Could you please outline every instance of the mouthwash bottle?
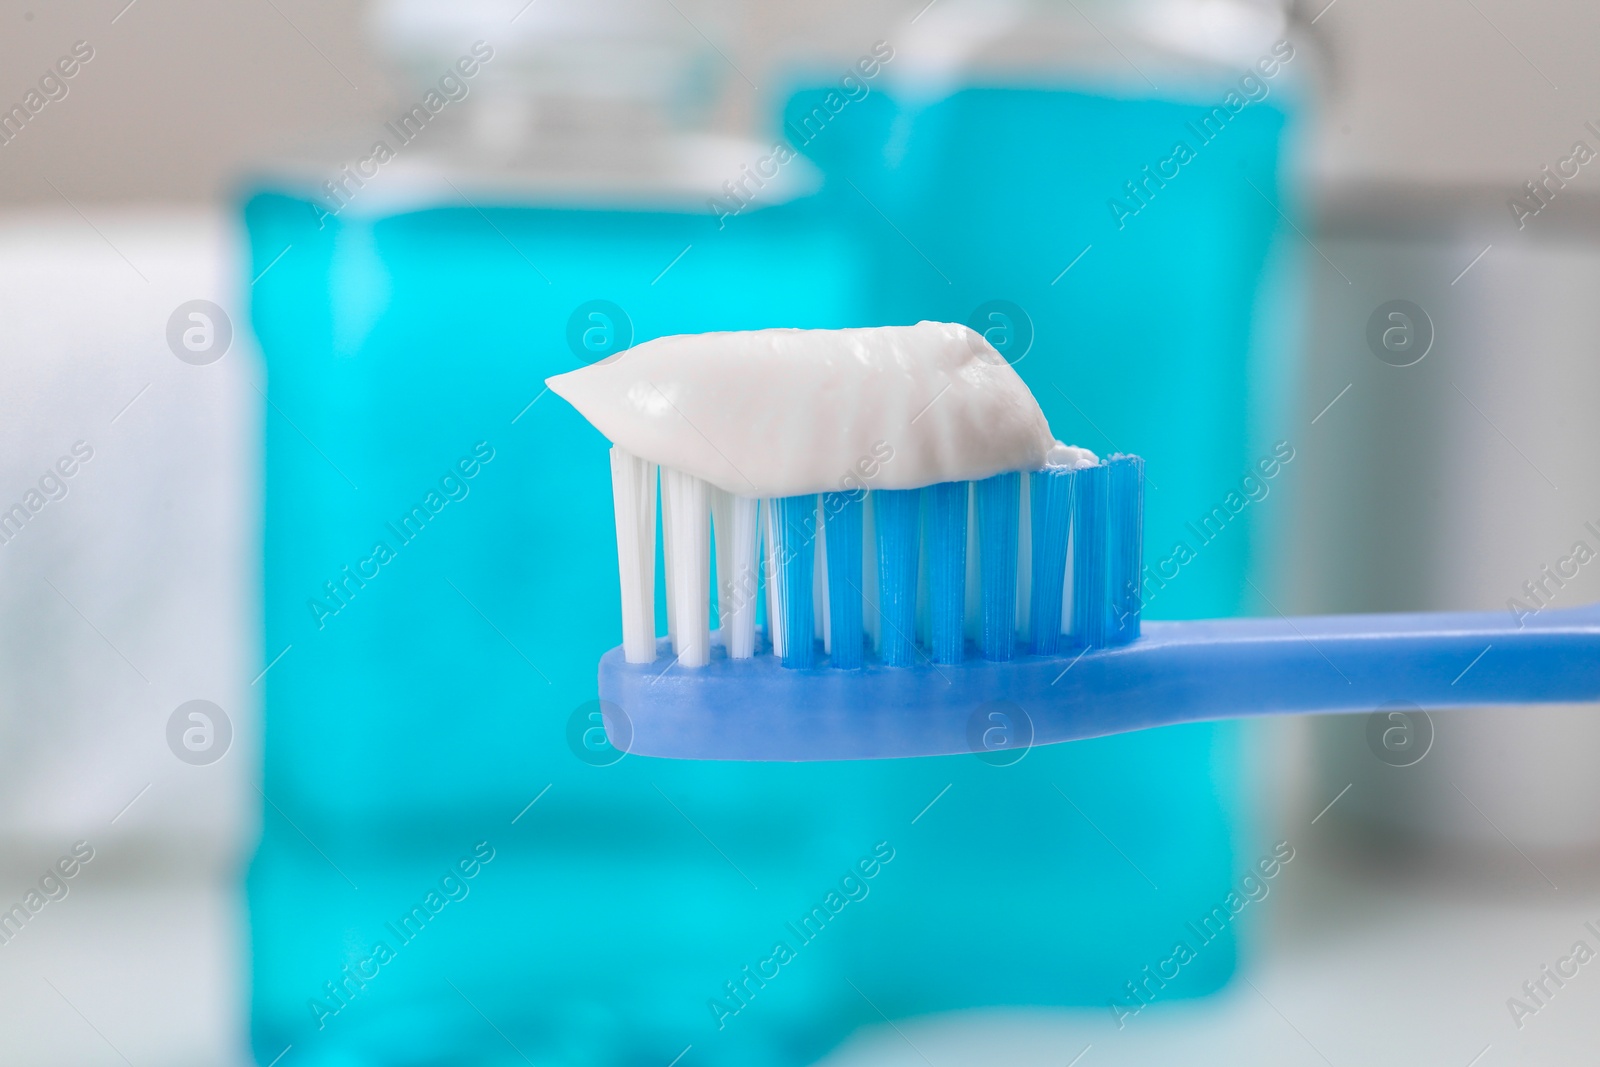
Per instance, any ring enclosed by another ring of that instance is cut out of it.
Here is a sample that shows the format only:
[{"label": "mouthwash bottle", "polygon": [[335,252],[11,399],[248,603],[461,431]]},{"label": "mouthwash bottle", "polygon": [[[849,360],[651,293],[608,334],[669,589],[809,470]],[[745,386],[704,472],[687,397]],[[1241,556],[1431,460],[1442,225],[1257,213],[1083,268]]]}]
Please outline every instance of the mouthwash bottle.
[{"label": "mouthwash bottle", "polygon": [[[667,1064],[691,1045],[693,1064],[810,1063],[872,1014],[828,962],[871,915],[867,899],[807,943],[792,933],[866,858],[892,878],[899,829],[870,806],[875,767],[714,765],[625,758],[605,743],[596,702],[597,659],[621,639],[607,444],[542,381],[657,335],[771,326],[839,327],[872,321],[862,258],[817,203],[773,181],[737,211],[712,212],[707,201],[768,150],[692,132],[698,37],[639,3],[635,21],[532,6],[516,23],[520,41],[459,28],[445,9],[408,8],[384,26],[415,73],[412,107],[307,173],[263,179],[243,206],[251,243],[252,324],[265,360],[264,638],[265,736],[261,840],[249,872],[252,1046],[259,1063],[306,1064]],[[596,82],[595,53],[621,78]],[[809,165],[793,160],[783,178],[798,183]],[[788,942],[793,960],[773,963],[777,943]]]},{"label": "mouthwash bottle", "polygon": [[[827,210],[870,249],[870,300],[883,322],[960,321],[986,335],[1032,389],[1058,437],[1103,455],[1133,451],[1147,460],[1143,599],[1147,618],[1190,618],[1271,611],[1250,589],[1253,528],[1278,502],[1245,498],[1238,489],[1262,457],[1292,455],[1295,442],[1271,435],[1294,364],[1293,340],[1273,331],[1294,293],[1294,271],[1285,269],[1279,159],[1305,65],[1272,8],[1238,9],[1239,21],[1219,23],[1205,4],[979,5],[956,0],[929,8],[906,35],[795,92],[784,110],[783,133],[824,172]],[[1194,932],[1257,862],[1239,727],[1233,724],[1191,725],[1031,750],[1014,750],[1026,721],[993,723],[999,752],[885,765],[875,783],[879,803],[904,810],[902,859],[873,900],[875,923],[851,945],[850,977],[890,1016],[982,1005],[1082,1005],[1125,1018],[1144,1003],[1206,994],[1226,984],[1238,962],[1239,930],[1232,922],[1201,937]],[[1191,949],[1181,967],[1166,966],[1179,942]]]}]

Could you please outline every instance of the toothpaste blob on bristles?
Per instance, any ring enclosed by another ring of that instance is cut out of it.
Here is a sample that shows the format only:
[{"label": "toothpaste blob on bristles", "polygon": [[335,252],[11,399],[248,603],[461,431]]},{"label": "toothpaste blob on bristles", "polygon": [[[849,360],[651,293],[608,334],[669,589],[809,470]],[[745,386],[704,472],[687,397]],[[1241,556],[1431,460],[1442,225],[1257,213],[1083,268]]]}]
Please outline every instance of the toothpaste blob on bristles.
[{"label": "toothpaste blob on bristles", "polygon": [[855,489],[911,489],[940,483],[978,480],[1000,473],[1096,463],[1092,454],[1056,444],[1039,404],[1011,366],[979,334],[964,325],[923,321],[913,326],[831,330],[773,329],[672,336],[645,342],[611,359],[548,379],[547,384],[624,452],[697,478],[738,496],[771,498]]}]

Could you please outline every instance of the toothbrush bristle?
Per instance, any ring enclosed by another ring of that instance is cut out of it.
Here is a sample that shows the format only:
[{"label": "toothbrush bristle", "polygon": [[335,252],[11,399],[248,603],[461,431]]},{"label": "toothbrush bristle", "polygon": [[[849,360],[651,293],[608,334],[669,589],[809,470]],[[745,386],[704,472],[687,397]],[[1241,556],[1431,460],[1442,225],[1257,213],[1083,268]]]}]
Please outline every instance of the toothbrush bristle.
[{"label": "toothbrush bristle", "polygon": [[1019,474],[1018,549],[1017,553],[1015,607],[1015,643],[1025,646],[1029,645],[1031,632],[1032,537],[1032,523],[1031,518],[1032,496],[1031,478],[1026,474]]},{"label": "toothbrush bristle", "polygon": [[979,524],[980,590],[982,618],[980,647],[985,660],[998,661],[1011,660],[1015,641],[1015,632],[1020,474],[1010,471],[976,482]]},{"label": "toothbrush bristle", "polygon": [[767,633],[774,656],[783,657],[786,648],[783,585],[781,578],[779,544],[781,540],[776,500],[769,498],[760,501],[760,521],[765,573]]},{"label": "toothbrush bristle", "polygon": [[1109,479],[1107,467],[1103,464],[1073,471],[1072,529],[1073,579],[1071,613],[1071,638],[1073,647],[1102,648],[1106,643],[1107,595],[1106,541]]},{"label": "toothbrush bristle", "polygon": [[884,667],[961,663],[973,642],[984,660],[1007,662],[1023,651],[1036,657],[1124,644],[1140,636],[1144,463],[1138,456],[1118,455],[1093,466],[1004,473],[975,482],[948,482],[910,489],[857,490],[761,499],[739,496],[692,476],[613,448],[610,454],[622,604],[624,656],[629,663],[652,663],[657,657],[654,587],[658,535],[664,560],[668,639],[678,665],[704,667],[713,657],[711,600],[714,582],[720,643],[731,660],[761,655],[757,615],[765,591],[767,650],[789,668],[863,668],[871,649]]},{"label": "toothbrush bristle", "polygon": [[714,590],[716,594],[713,616],[713,626],[726,628],[734,594],[733,588],[732,561],[733,545],[731,534],[733,495],[717,486],[709,486],[708,491],[709,509],[711,513],[712,550],[711,555],[715,571]]},{"label": "toothbrush bristle", "polygon": [[937,664],[959,663],[964,655],[966,602],[968,487],[967,482],[946,482],[923,489],[927,523],[930,615],[929,626],[931,659]]},{"label": "toothbrush bristle", "polygon": [[877,541],[878,571],[879,655],[885,666],[911,666],[915,657],[914,631],[918,575],[920,490],[880,490],[872,493]]},{"label": "toothbrush bristle", "polygon": [[1115,455],[1109,461],[1109,527],[1107,543],[1110,556],[1108,567],[1110,618],[1108,639],[1113,643],[1125,643],[1139,637],[1142,600],[1141,590],[1144,462],[1139,456]]},{"label": "toothbrush bristle", "polygon": [[1032,557],[1029,637],[1030,653],[1037,655],[1054,655],[1060,646],[1061,624],[1074,479],[1071,471],[1055,468],[1030,473],[1030,516]]},{"label": "toothbrush bristle", "polygon": [[832,666],[842,669],[856,669],[863,665],[862,571],[864,491],[828,493],[823,495],[825,553],[827,572],[827,607],[830,624],[829,654]]},{"label": "toothbrush bristle", "polygon": [[610,455],[622,605],[623,644],[626,661],[632,663],[650,663],[656,655],[654,590],[656,543],[657,470],[656,464],[613,447]]},{"label": "toothbrush bristle", "polygon": [[810,668],[815,665],[814,572],[816,556],[816,496],[807,495],[780,498],[776,501],[779,537],[778,556],[779,579],[783,592],[784,630],[787,638],[782,660],[784,667],[800,669]]},{"label": "toothbrush bristle", "polygon": [[812,586],[813,596],[814,638],[821,642],[825,653],[831,653],[832,644],[828,592],[828,560],[826,550],[826,525],[821,495],[813,496],[813,543],[814,561]]},{"label": "toothbrush bristle", "polygon": [[710,627],[709,623],[711,506],[709,484],[698,478],[675,470],[663,469],[662,476],[667,557],[670,561],[668,574],[669,606],[676,654],[684,667],[705,666],[710,660]]},{"label": "toothbrush bristle", "polygon": [[678,619],[675,609],[674,556],[674,541],[671,535],[672,523],[672,500],[666,489],[666,481],[669,471],[665,468],[658,468],[662,558],[664,573],[665,612],[670,646],[675,656],[679,651]]},{"label": "toothbrush bristle", "polygon": [[713,533],[718,574],[718,619],[730,659],[750,659],[755,653],[756,611],[759,585],[757,563],[759,554],[758,535],[759,499],[733,495],[724,490],[712,488]]}]

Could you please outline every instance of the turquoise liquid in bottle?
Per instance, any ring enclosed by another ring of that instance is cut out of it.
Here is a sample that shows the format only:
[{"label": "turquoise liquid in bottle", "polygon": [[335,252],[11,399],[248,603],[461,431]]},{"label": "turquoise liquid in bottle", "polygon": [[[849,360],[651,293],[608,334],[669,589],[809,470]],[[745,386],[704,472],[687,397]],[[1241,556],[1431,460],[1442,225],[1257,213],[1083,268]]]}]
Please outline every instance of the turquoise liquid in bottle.
[{"label": "turquoise liquid in bottle", "polygon": [[266,644],[284,657],[267,673],[263,839],[250,875],[255,1053],[265,1063],[290,1044],[308,1062],[498,1062],[518,1049],[539,1063],[666,1062],[691,1043],[707,1063],[806,1062],[865,1016],[849,988],[798,966],[761,992],[759,1013],[718,1025],[707,1004],[771,949],[790,913],[797,917],[885,833],[874,816],[857,810],[871,767],[705,765],[618,758],[595,728],[595,662],[618,638],[618,593],[606,441],[542,385],[545,377],[652,335],[788,323],[829,328],[863,320],[858,256],[804,208],[750,213],[719,229],[711,214],[445,209],[319,225],[305,201],[264,193],[246,206],[258,273],[287,245],[293,248],[256,286],[253,320],[267,361]]},{"label": "turquoise liquid in bottle", "polygon": [[[1030,386],[1059,438],[1101,453],[1136,452],[1147,459],[1144,598],[1150,618],[1233,615],[1245,600],[1252,514],[1231,509],[1254,462],[1252,429],[1267,413],[1249,370],[1255,309],[1284,295],[1263,270],[1277,230],[1277,169],[1286,115],[1274,102],[1246,106],[1207,142],[1195,132],[1208,106],[1031,88],[971,88],[934,101],[903,102],[882,89],[818,123],[828,91],[798,93],[787,106],[784,126],[828,176],[822,195],[873,255],[872,300],[888,323],[927,318],[966,322],[996,345]],[[1233,724],[1203,724],[1032,750],[1014,764],[1003,754],[888,764],[878,780],[883,804],[907,795],[941,799],[908,832],[936,845],[908,850],[902,878],[883,887],[883,919],[851,947],[856,979],[890,1015],[985,1004],[1066,1004],[1137,1010],[1141,1000],[1195,996],[1223,986],[1237,963],[1237,931],[1231,923],[1192,928],[1224,902],[1257,857],[1241,854],[1243,789],[1239,735]],[[1130,189],[1182,141],[1194,150],[1175,176]],[[1170,963],[1180,941],[1193,952],[1180,968]],[[1145,977],[1145,967],[1172,972],[1158,983]]]}]

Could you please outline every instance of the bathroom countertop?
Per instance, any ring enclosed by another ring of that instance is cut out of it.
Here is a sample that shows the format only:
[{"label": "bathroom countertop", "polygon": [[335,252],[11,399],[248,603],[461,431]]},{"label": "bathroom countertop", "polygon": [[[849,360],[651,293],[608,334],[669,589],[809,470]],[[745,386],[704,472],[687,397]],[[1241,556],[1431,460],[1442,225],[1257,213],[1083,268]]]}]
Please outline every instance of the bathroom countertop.
[{"label": "bathroom countertop", "polygon": [[[1505,1002],[1581,938],[1600,945],[1582,926],[1587,919],[1600,927],[1600,890],[1573,882],[1545,863],[1561,890],[1507,863],[1501,889],[1451,890],[1437,878],[1393,878],[1334,853],[1320,855],[1311,841],[1266,902],[1253,956],[1229,989],[1211,998],[1149,1007],[1119,1031],[1107,1010],[976,1011],[868,1028],[823,1062],[826,1067],[961,1067],[994,1064],[1090,1067],[1160,1063],[1251,1065],[1436,1064],[1482,1067],[1514,1063],[1584,1063],[1592,1055],[1593,1019],[1600,1006],[1600,966],[1584,966],[1518,1029]],[[244,917],[241,901],[225,887],[202,879],[173,884],[110,877],[85,881],[0,951],[0,1002],[5,1004],[7,1039],[0,1047],[0,1067],[136,1064],[243,1065],[244,980],[237,951]]]},{"label": "bathroom countertop", "polygon": [[1600,939],[1583,925],[1600,926],[1600,891],[1592,869],[1575,871],[1542,859],[1538,867],[1514,851],[1455,859],[1448,870],[1389,855],[1360,854],[1324,823],[1330,834],[1321,850],[1310,827],[1297,862],[1268,901],[1245,965],[1225,992],[1205,999],[1152,1005],[1118,1028],[1110,1010],[974,1011],[870,1028],[825,1061],[826,1067],[950,1067],[998,1063],[1027,1067],[1104,1067],[1158,1063],[1326,1067],[1330,1064],[1479,1067],[1516,1063],[1593,1063],[1594,1019],[1600,1008],[1600,965],[1583,965],[1538,1008],[1515,1019],[1506,1002],[1558,961],[1581,939],[1600,950]]}]

